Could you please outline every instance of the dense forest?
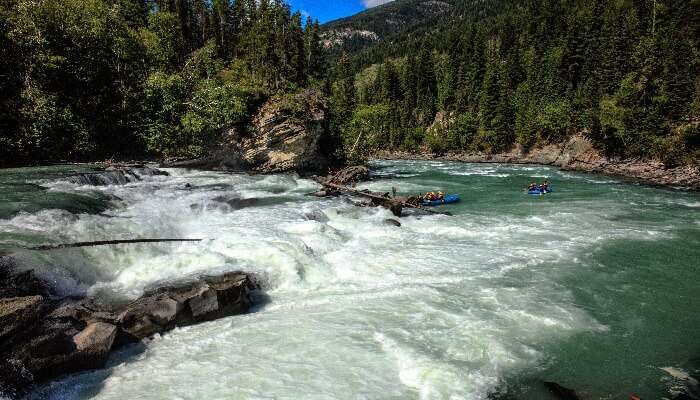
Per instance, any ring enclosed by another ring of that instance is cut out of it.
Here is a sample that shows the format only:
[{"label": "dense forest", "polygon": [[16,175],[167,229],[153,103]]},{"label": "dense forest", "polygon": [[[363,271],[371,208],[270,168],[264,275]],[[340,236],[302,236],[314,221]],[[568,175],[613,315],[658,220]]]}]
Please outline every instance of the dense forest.
[{"label": "dense forest", "polygon": [[303,20],[300,13],[292,13],[284,2],[265,0],[157,0],[2,0],[0,7],[0,164],[14,164],[40,160],[118,158],[171,155],[194,156],[200,155],[206,144],[226,127],[245,122],[257,103],[270,94],[294,91],[320,80],[323,60],[318,22]]},{"label": "dense forest", "polygon": [[[520,143],[525,148],[564,140],[576,133],[583,133],[610,156],[662,159],[669,166],[697,163],[700,158],[700,0],[444,0],[399,0],[323,26],[292,11],[282,0],[6,0],[0,3],[0,164],[23,164],[44,160],[179,156],[197,157],[229,127],[241,126],[242,133],[255,110],[267,97],[314,87],[325,94],[328,108],[327,134],[341,142],[339,155],[359,163],[377,150],[500,152]],[[332,36],[343,30],[370,32],[369,36]]]},{"label": "dense forest", "polygon": [[[399,149],[413,151],[427,148],[438,153],[449,151],[503,151],[517,143],[526,148],[539,144],[561,141],[578,132],[585,133],[600,149],[613,156],[662,159],[667,165],[697,163],[700,158],[700,52],[700,0],[531,0],[514,2],[490,2],[488,15],[476,11],[459,14],[458,18],[433,18],[430,24],[414,25],[386,37],[381,42],[350,55],[342,54],[335,72],[334,103],[345,121],[343,130],[348,156],[360,159],[377,149]],[[361,14],[354,29],[380,23],[388,14],[375,12]],[[353,17],[333,24],[345,29],[353,27]],[[489,2],[466,2],[471,6]]]}]

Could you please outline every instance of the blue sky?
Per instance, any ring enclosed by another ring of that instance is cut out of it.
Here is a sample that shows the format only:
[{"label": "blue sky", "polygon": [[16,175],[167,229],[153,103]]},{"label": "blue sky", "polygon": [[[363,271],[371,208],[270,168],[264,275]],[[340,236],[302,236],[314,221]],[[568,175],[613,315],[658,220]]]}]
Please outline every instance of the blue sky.
[{"label": "blue sky", "polygon": [[389,0],[288,0],[293,9],[301,11],[304,16],[311,15],[312,18],[317,19],[322,23],[339,18],[357,13],[367,8],[388,2]]}]

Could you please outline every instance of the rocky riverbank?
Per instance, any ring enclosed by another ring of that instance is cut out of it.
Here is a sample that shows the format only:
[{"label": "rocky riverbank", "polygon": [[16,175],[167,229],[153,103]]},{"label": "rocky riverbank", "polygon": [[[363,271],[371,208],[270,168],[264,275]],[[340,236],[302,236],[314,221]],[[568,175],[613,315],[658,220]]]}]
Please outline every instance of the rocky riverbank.
[{"label": "rocky riverbank", "polygon": [[511,151],[497,154],[473,153],[448,153],[439,155],[427,152],[414,153],[406,152],[377,152],[374,156],[378,158],[393,159],[446,160],[474,163],[493,163],[538,164],[556,166],[566,170],[589,172],[636,179],[648,184],[681,187],[693,190],[700,190],[700,169],[696,167],[686,166],[674,168],[666,168],[662,162],[652,160],[620,159],[608,158],[595,148],[590,140],[581,135],[576,135],[566,142],[533,148],[527,151],[519,146],[514,147]]},{"label": "rocky riverbank", "polygon": [[22,395],[30,390],[33,385],[67,374],[102,367],[113,349],[180,327],[247,312],[251,304],[251,292],[259,287],[253,277],[243,272],[233,272],[212,276],[201,276],[183,283],[156,287],[147,291],[139,298],[125,305],[106,304],[97,298],[86,297],[80,298],[58,296],[50,280],[37,274],[34,270],[24,270],[18,267],[12,256],[0,256],[0,393],[12,396]]}]

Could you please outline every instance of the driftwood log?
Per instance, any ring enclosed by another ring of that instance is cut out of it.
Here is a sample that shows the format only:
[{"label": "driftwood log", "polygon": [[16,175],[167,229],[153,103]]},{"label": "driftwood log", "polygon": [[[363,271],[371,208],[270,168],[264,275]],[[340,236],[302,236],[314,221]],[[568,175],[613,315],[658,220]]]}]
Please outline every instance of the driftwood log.
[{"label": "driftwood log", "polygon": [[51,244],[28,247],[29,250],[51,250],[68,248],[87,247],[109,245],[125,244],[144,243],[176,242],[198,242],[204,239],[128,239],[126,240],[112,240],[96,241],[82,242],[58,244]]},{"label": "driftwood log", "polygon": [[408,198],[396,197],[391,196],[387,193],[366,192],[345,186],[326,181],[318,181],[325,188],[329,188],[334,190],[368,198],[376,205],[385,207],[392,211],[395,216],[401,217],[403,207],[421,210],[427,213],[452,216],[452,214],[448,212],[443,212],[431,210],[418,204],[411,203]]}]

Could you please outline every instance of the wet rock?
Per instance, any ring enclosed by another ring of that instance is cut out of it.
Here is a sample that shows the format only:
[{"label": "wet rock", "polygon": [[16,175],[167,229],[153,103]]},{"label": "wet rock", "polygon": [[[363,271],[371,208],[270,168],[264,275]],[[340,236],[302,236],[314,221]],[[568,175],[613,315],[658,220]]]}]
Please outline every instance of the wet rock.
[{"label": "wet rock", "polygon": [[47,284],[43,282],[31,271],[18,272],[6,266],[0,269],[2,283],[17,286],[3,289],[2,293],[12,295],[0,297],[0,392],[21,396],[34,384],[58,377],[64,374],[102,367],[114,347],[169,331],[173,328],[246,312],[251,304],[251,292],[259,287],[249,275],[239,272],[203,277],[190,282],[158,287],[147,292],[140,298],[124,306],[108,306],[92,298],[46,298],[39,293],[47,293]]},{"label": "wet rock", "polygon": [[347,186],[358,182],[365,181],[369,179],[369,169],[365,166],[350,166],[328,176],[326,180],[330,183]]},{"label": "wet rock", "polygon": [[700,400],[700,381],[687,372],[678,368],[669,367],[661,368],[662,370],[673,378],[673,384],[669,390],[673,400]]},{"label": "wet rock", "polygon": [[502,393],[498,391],[488,393],[487,398],[489,400],[517,400],[517,398],[507,393]]},{"label": "wet rock", "polygon": [[39,309],[43,301],[43,296],[31,296],[7,298],[0,299],[0,340],[9,335],[33,322],[39,318]]},{"label": "wet rock", "polygon": [[382,222],[386,225],[400,227],[403,225],[397,220],[393,219],[389,218],[390,219],[386,219]]},{"label": "wet rock", "polygon": [[316,210],[316,211],[309,212],[304,215],[307,220],[311,220],[323,223],[330,221],[327,215],[321,211]]},{"label": "wet rock", "polygon": [[183,304],[173,299],[166,294],[144,297],[128,305],[124,311],[119,315],[118,320],[121,330],[126,336],[127,340],[122,339],[120,342],[129,341],[137,341],[152,336],[152,335],[172,329],[176,326],[176,319],[183,308]]},{"label": "wet rock", "polygon": [[574,390],[564,387],[557,383],[545,381],[543,383],[546,388],[558,399],[563,400],[580,400],[580,399]]},{"label": "wet rock", "polygon": [[320,197],[326,197],[337,196],[341,194],[341,192],[336,190],[328,189],[325,189],[314,192],[308,194],[309,196]]},{"label": "wet rock", "polygon": [[106,361],[117,333],[117,326],[103,322],[94,322],[89,324],[79,333],[73,337],[73,341],[80,356],[83,360],[83,365],[78,369],[91,369],[101,367]]},{"label": "wet rock", "polygon": [[402,216],[403,206],[400,201],[391,200],[381,201],[373,200],[373,204],[377,206],[381,206],[390,210],[393,215],[400,218]]},{"label": "wet rock", "polygon": [[253,207],[258,203],[258,199],[254,198],[241,198],[225,196],[218,196],[211,200],[217,202],[226,204],[234,210],[237,210],[249,207]]},{"label": "wet rock", "polygon": [[96,186],[117,185],[122,185],[133,182],[141,181],[146,176],[168,175],[167,172],[146,166],[138,165],[132,166],[111,166],[101,171],[97,172],[77,173],[66,178],[67,181],[75,184]]},{"label": "wet rock", "polygon": [[38,278],[32,270],[23,271],[19,269],[14,258],[10,256],[0,257],[0,298],[18,297],[38,295],[45,297],[51,297],[51,287],[43,280]]},{"label": "wet rock", "polygon": [[211,288],[215,290],[219,308],[215,314],[209,316],[219,318],[231,315],[242,313],[248,310],[251,304],[250,297],[250,292],[258,288],[257,282],[249,275],[239,272],[233,272],[221,275],[204,277],[203,279]]}]

